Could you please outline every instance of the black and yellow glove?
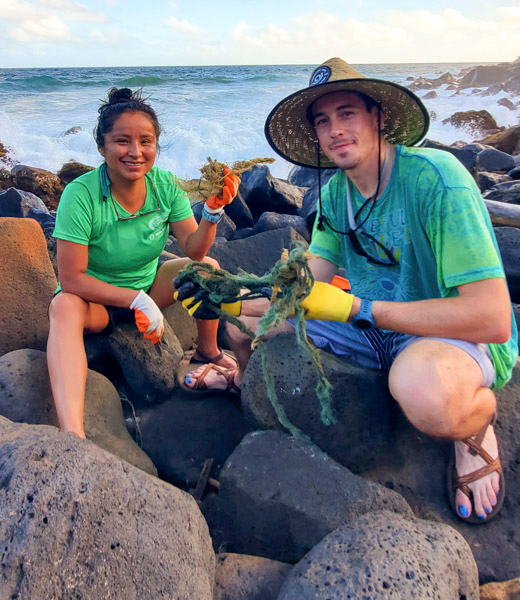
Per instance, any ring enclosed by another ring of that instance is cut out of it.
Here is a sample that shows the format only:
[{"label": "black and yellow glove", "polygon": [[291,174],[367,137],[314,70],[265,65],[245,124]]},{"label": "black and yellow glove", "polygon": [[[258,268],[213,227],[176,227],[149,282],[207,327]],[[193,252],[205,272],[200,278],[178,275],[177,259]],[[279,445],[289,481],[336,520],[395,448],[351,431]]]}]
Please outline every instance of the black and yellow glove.
[{"label": "black and yellow glove", "polygon": [[219,309],[233,316],[240,316],[242,302],[238,301],[227,303],[216,304],[209,299],[209,292],[201,288],[198,284],[191,282],[182,283],[180,279],[176,278],[173,283],[176,290],[174,294],[174,299],[180,301],[189,314],[197,319],[206,320],[211,320],[218,319],[220,316],[217,310]]}]

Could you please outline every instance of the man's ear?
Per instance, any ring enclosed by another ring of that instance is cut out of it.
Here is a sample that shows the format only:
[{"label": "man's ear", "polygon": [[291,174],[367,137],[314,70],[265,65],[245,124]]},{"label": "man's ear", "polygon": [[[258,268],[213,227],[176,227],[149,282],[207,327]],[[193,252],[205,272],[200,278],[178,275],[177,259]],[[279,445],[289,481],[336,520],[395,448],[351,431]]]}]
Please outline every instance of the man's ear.
[{"label": "man's ear", "polygon": [[103,157],[104,158],[105,158],[105,154],[104,147],[98,145],[97,148],[99,152]]}]

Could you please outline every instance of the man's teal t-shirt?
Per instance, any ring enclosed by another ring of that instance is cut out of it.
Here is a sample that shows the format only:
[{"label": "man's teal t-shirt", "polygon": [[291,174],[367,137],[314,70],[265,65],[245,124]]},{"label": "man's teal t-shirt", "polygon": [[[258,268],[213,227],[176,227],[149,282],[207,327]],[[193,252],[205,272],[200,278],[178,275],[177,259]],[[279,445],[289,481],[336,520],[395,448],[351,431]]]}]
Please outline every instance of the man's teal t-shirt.
[{"label": "man's teal t-shirt", "polygon": [[148,290],[155,278],[159,256],[164,248],[169,232],[169,223],[189,218],[193,214],[187,194],[176,184],[174,176],[169,172],[153,167],[146,177],[147,189],[145,204],[137,214],[152,212],[126,220],[118,219],[132,216],[109,194],[104,198],[101,190],[100,171],[102,166],[79,177],[66,186],[58,206],[54,237],[88,246],[88,259],[87,274],[118,287]]},{"label": "man's teal t-shirt", "polygon": [[[332,232],[325,224],[325,231],[318,230],[316,219],[309,251],[328,260],[345,269],[355,295],[372,300],[407,301],[447,297],[457,295],[457,286],[489,278],[505,277],[493,229],[479,190],[471,176],[462,164],[449,153],[439,150],[396,146],[395,159],[389,182],[361,228],[393,252],[398,264],[391,266],[373,265],[353,251],[348,236]],[[345,187],[349,184],[354,215],[365,201],[341,169],[322,189],[322,213],[335,229],[346,231],[349,223]],[[497,374],[495,384],[499,388],[508,381],[518,355],[518,337],[515,320],[513,316],[511,339],[505,344],[489,344]],[[357,238],[370,256],[386,261],[387,257],[378,245],[361,234]],[[357,219],[358,224],[363,221],[369,210],[368,205]]]}]

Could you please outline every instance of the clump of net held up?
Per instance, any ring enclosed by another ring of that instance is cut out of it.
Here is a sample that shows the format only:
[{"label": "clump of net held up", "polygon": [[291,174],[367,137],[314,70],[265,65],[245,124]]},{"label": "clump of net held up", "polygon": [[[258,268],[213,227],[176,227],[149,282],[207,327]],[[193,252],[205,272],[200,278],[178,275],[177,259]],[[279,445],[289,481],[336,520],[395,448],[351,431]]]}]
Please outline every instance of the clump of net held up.
[{"label": "clump of net held up", "polygon": [[[212,195],[220,192],[224,182],[224,169],[229,166],[208,157],[207,162],[200,169],[202,177],[198,180],[179,180],[178,182],[181,188],[188,193],[197,193],[205,199]],[[273,163],[275,158],[264,158],[260,157],[249,160],[235,162],[230,165],[231,173],[240,176],[245,172],[250,170],[255,166],[263,164]]]},{"label": "clump of net held up", "polygon": [[[317,370],[318,376],[316,393],[321,405],[321,419],[325,425],[335,424],[336,420],[332,412],[330,393],[331,386],[324,373],[319,351],[307,340],[304,313],[301,304],[313,285],[314,279],[308,265],[306,252],[302,243],[295,242],[290,252],[285,251],[281,258],[270,271],[262,276],[247,273],[240,268],[236,276],[223,269],[218,270],[206,263],[192,262],[178,274],[182,284],[190,281],[199,285],[208,295],[209,300],[215,305],[262,297],[266,297],[266,289],[273,290],[271,305],[260,319],[256,334],[250,330],[237,318],[215,307],[216,314],[231,322],[252,339],[252,348],[260,352],[268,396],[280,422],[295,437],[309,439],[297,427],[290,422],[284,408],[278,400],[273,374],[267,350],[262,338],[268,332],[289,317],[295,317],[297,342],[309,355]],[[242,293],[244,288],[249,291]]]}]

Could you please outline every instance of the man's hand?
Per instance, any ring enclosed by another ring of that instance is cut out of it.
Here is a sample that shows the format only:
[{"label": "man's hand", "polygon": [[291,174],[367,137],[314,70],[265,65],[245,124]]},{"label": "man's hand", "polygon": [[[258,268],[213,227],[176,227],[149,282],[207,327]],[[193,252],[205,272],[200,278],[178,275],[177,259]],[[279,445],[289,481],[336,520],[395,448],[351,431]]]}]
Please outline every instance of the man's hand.
[{"label": "man's hand", "polygon": [[210,209],[217,210],[224,207],[225,205],[230,204],[237,194],[241,181],[237,175],[231,174],[231,170],[227,166],[224,170],[224,182],[222,190],[219,194],[212,194],[206,201],[206,203]]},{"label": "man's hand", "polygon": [[339,288],[324,282],[315,281],[309,294],[302,303],[302,307],[305,312],[305,318],[309,320],[320,320],[327,321],[348,322],[354,300],[354,295],[347,293]]},{"label": "man's hand", "polygon": [[240,316],[242,302],[238,301],[231,303],[222,303],[218,305],[210,301],[208,292],[202,289],[198,284],[191,282],[181,283],[180,279],[176,278],[173,283],[176,290],[174,294],[174,299],[180,301],[189,314],[197,319],[206,320],[218,319],[219,315],[215,309],[219,309],[233,316]]},{"label": "man's hand", "polygon": [[145,338],[150,340],[154,345],[160,340],[163,334],[164,328],[163,314],[151,297],[141,289],[129,307],[135,311],[135,322],[140,332],[143,333]]}]

